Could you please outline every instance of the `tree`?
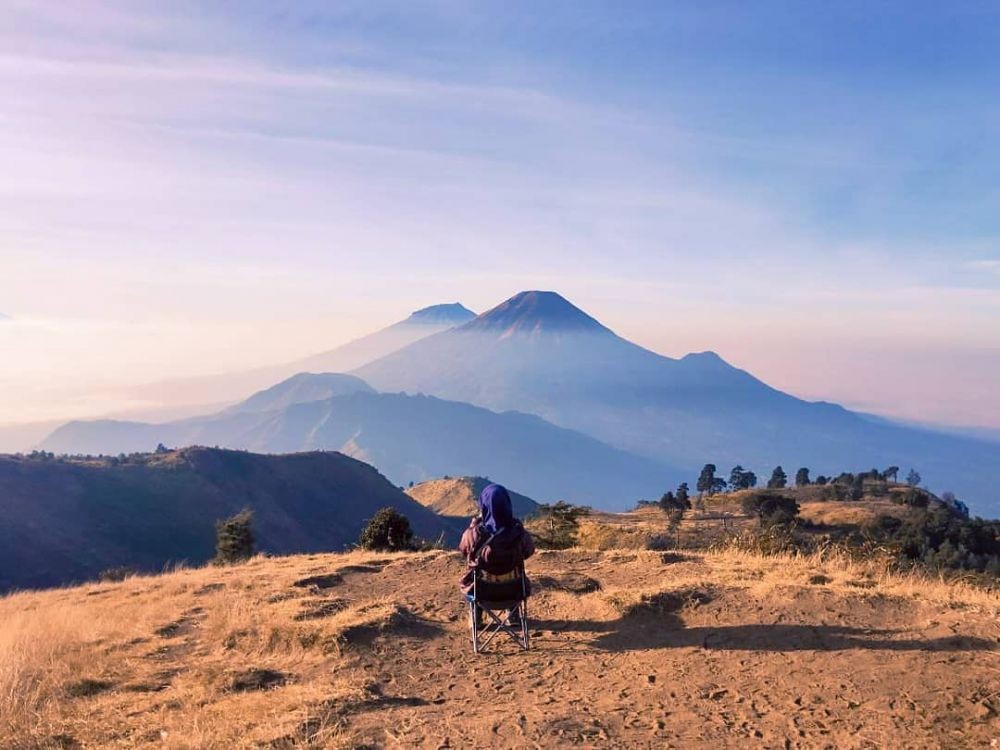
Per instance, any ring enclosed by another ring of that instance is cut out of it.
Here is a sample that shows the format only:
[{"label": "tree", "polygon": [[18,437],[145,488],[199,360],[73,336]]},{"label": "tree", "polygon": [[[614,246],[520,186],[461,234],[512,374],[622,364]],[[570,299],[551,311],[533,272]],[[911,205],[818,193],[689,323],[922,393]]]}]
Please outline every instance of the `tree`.
[{"label": "tree", "polygon": [[413,532],[408,518],[391,506],[380,508],[366,526],[359,537],[358,544],[361,548],[369,550],[400,551],[413,549]]},{"label": "tree", "polygon": [[800,510],[798,503],[792,498],[772,493],[761,493],[745,497],[741,503],[743,511],[748,515],[757,516],[762,526],[770,526],[793,523]]},{"label": "tree", "polygon": [[767,489],[784,489],[787,485],[787,475],[779,464],[773,471],[771,478],[768,482]]},{"label": "tree", "polygon": [[800,487],[807,486],[811,484],[809,476],[809,468],[803,467],[796,472],[795,481],[795,486]]},{"label": "tree", "polygon": [[219,565],[227,565],[244,561],[252,557],[255,551],[255,539],[253,531],[253,511],[248,508],[244,508],[237,514],[216,523],[216,553],[213,562]]},{"label": "tree", "polygon": [[155,454],[162,454],[170,452],[170,449],[168,448],[161,442],[157,446],[155,450]]},{"label": "tree", "polygon": [[744,470],[741,465],[737,465],[731,471],[729,483],[731,489],[738,490],[752,489],[756,485],[757,479],[755,474],[751,471]]},{"label": "tree", "polygon": [[687,482],[682,482],[678,487],[675,497],[678,503],[682,503],[686,509],[691,507],[689,496],[689,488]]},{"label": "tree", "polygon": [[818,475],[815,481],[815,485],[825,486],[829,482],[828,478],[824,475]]},{"label": "tree", "polygon": [[921,476],[915,469],[911,468],[907,475],[906,479],[906,483],[912,487],[915,487],[919,485],[921,481]]},{"label": "tree", "polygon": [[888,466],[882,473],[886,480],[889,481],[896,482],[898,477],[899,467],[897,466]]},{"label": "tree", "polygon": [[714,477],[712,482],[712,486],[710,494],[714,494],[719,493],[725,491],[727,484],[726,480],[721,477]]},{"label": "tree", "polygon": [[703,468],[699,476],[696,487],[698,492],[702,495],[706,493],[712,494],[716,479],[715,475],[716,467],[714,464],[708,463]]},{"label": "tree", "polygon": [[540,505],[534,517],[538,525],[539,533],[535,534],[539,546],[551,549],[564,549],[572,547],[576,544],[580,518],[588,516],[591,508],[569,504],[563,501],[559,501],[553,504],[544,504]]},{"label": "tree", "polygon": [[663,495],[658,503],[661,509],[668,513],[672,511],[679,510],[683,511],[688,509],[692,506],[686,495],[682,498],[680,496],[680,488],[677,495],[669,491]]}]

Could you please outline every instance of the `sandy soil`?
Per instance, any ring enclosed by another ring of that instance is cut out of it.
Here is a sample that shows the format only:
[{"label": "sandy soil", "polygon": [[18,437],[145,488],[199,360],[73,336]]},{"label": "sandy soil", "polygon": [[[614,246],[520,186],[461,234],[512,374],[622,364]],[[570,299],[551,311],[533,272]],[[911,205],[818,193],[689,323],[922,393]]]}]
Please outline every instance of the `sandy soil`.
[{"label": "sandy soil", "polygon": [[[134,643],[98,641],[117,661],[104,666],[110,683],[96,695],[63,696],[43,729],[13,737],[13,747],[245,747],[465,748],[506,747],[711,748],[967,748],[1000,746],[1000,632],[995,595],[952,596],[944,584],[882,581],[855,568],[727,554],[565,551],[540,554],[528,563],[538,593],[531,600],[532,651],[520,652],[509,640],[487,655],[472,655],[466,613],[455,591],[462,562],[453,554],[320,556],[257,561],[243,568],[186,572],[118,584],[133,602],[155,589],[148,606],[163,607],[172,595],[182,616]],[[239,614],[228,613],[225,628],[214,621],[215,609],[233,606],[228,593],[237,589],[261,618],[331,629],[339,621],[334,647],[300,643],[293,658],[259,644],[240,652]],[[116,596],[115,586],[104,585],[0,600],[0,614],[51,607],[70,600],[96,602]],[[236,681],[220,660],[242,667]],[[231,719],[229,741],[215,722]]]}]

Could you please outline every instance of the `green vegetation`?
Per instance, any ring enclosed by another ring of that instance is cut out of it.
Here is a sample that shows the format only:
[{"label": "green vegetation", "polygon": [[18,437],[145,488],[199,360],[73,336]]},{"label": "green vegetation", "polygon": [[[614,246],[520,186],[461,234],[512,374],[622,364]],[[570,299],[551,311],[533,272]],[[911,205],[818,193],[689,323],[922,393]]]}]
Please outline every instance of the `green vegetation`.
[{"label": "green vegetation", "polygon": [[787,485],[787,475],[780,465],[774,468],[772,475],[767,485],[768,489],[784,489]]},{"label": "green vegetation", "polygon": [[559,501],[553,504],[542,504],[533,520],[532,533],[539,547],[549,549],[565,549],[575,546],[577,542],[580,519],[590,514],[590,508],[570,504],[563,501]]},{"label": "green vegetation", "polygon": [[767,492],[749,495],[743,499],[741,506],[746,515],[757,516],[762,527],[767,527],[793,524],[800,511],[800,507],[796,499],[779,494]]},{"label": "green vegetation", "polygon": [[391,507],[383,507],[376,513],[363,530],[357,543],[360,547],[367,550],[394,551],[410,550],[414,548],[414,534],[408,518]]},{"label": "green vegetation", "polygon": [[[795,474],[795,490],[788,487],[787,475],[781,466],[775,467],[764,491],[753,492],[757,477],[737,464],[730,473],[728,490],[742,493],[738,501],[744,514],[759,519],[756,531],[739,531],[738,538],[759,552],[815,551],[824,545],[834,544],[854,554],[888,554],[901,566],[919,565],[936,570],[970,571],[993,576],[1000,576],[1000,520],[970,519],[968,506],[949,491],[938,497],[919,486],[923,479],[914,467],[907,472],[904,484],[897,481],[900,470],[898,466],[854,472],[842,472],[832,477],[821,474],[811,481],[809,467],[800,467]],[[852,502],[885,500],[907,509],[896,514],[880,513],[866,522],[852,522],[850,514],[842,517],[846,520],[823,523],[800,517],[799,499],[811,502]],[[712,494],[719,480],[715,476],[715,464],[705,464],[698,480],[699,497]],[[669,530],[677,531],[683,515],[669,521]],[[676,496],[669,493],[659,503],[669,505]]]},{"label": "green vegetation", "polygon": [[227,565],[242,562],[252,557],[255,551],[255,539],[253,531],[253,511],[245,507],[242,511],[226,519],[216,522],[216,552],[213,562],[218,565]]},{"label": "green vegetation", "polygon": [[905,520],[882,514],[865,527],[864,532],[869,539],[889,547],[902,561],[922,564],[935,569],[952,569],[982,572],[996,576],[1000,575],[1000,522],[962,517],[945,505],[936,504],[935,507],[923,508]]},{"label": "green vegetation", "polygon": [[730,489],[735,490],[744,490],[754,488],[757,484],[757,478],[755,472],[744,470],[741,465],[737,465],[731,470],[729,484]]}]

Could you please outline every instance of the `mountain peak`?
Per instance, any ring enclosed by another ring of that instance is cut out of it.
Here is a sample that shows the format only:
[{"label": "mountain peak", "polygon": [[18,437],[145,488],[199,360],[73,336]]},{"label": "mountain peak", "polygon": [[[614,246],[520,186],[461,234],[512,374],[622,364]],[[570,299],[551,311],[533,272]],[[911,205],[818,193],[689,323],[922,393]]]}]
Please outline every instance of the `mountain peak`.
[{"label": "mountain peak", "polygon": [[476,317],[475,313],[465,307],[460,303],[453,303],[437,304],[414,311],[405,322],[409,323],[430,324],[437,324],[450,323],[456,325],[468,322]]},{"label": "mountain peak", "polygon": [[540,331],[604,332],[611,333],[607,328],[556,292],[532,290],[519,293],[463,326],[465,331],[501,331],[506,335],[517,333],[531,333]]}]

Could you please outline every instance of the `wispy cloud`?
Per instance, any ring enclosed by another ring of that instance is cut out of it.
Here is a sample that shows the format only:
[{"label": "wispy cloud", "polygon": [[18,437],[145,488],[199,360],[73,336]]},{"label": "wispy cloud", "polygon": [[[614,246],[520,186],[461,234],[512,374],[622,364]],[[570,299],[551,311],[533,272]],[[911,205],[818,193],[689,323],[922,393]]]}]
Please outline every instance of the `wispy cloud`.
[{"label": "wispy cloud", "polygon": [[1000,275],[1000,259],[981,259],[979,260],[968,261],[965,265],[965,267],[971,270]]},{"label": "wispy cloud", "polygon": [[[992,260],[996,226],[989,209],[995,164],[984,150],[999,111],[971,89],[983,66],[954,52],[955,74],[932,69],[919,85],[934,87],[935,97],[923,96],[877,47],[859,47],[856,36],[813,27],[777,38],[768,7],[728,14],[651,6],[626,15],[599,5],[524,12],[511,5],[244,2],[233,4],[97,0],[55,4],[14,0],[0,8],[0,162],[0,299],[8,310],[36,317],[142,321],[200,315],[225,328],[252,319],[295,328],[296,341],[326,336],[339,319],[343,335],[361,331],[361,321],[387,322],[440,296],[483,308],[522,286],[550,285],[595,308],[617,328],[669,350],[726,343],[750,369],[774,367],[796,380],[795,350],[810,336],[839,342],[843,353],[878,341],[937,346],[949,335],[971,347],[994,347],[999,262]],[[217,369],[243,361],[244,352],[211,348],[201,337],[186,355],[179,336],[174,361]],[[260,359],[286,352],[288,335],[253,341]],[[892,46],[901,55],[910,48],[902,35]]]}]

